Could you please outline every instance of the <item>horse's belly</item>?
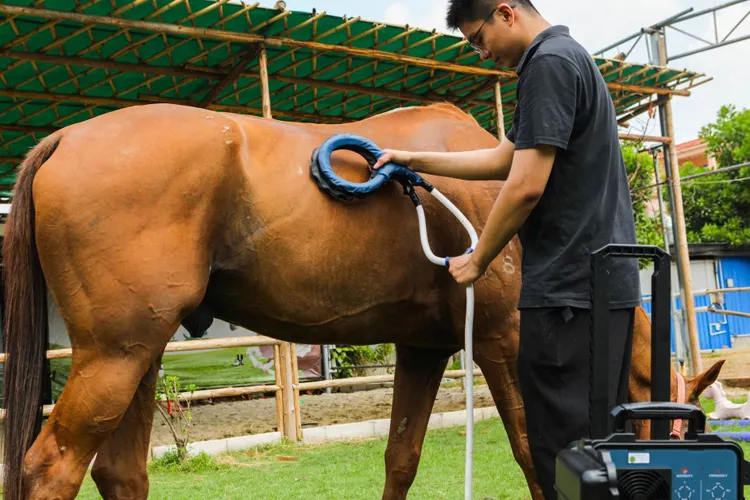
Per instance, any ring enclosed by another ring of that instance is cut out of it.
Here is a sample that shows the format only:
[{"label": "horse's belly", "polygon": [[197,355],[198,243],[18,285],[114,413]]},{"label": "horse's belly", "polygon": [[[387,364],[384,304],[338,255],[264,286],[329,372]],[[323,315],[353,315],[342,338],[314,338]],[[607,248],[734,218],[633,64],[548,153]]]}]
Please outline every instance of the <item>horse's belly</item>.
[{"label": "horse's belly", "polygon": [[265,281],[254,278],[244,279],[240,276],[227,273],[215,273],[209,284],[207,298],[217,317],[263,335],[293,342],[312,344],[352,344],[403,343],[435,346],[439,344],[453,345],[456,341],[439,290],[416,287],[414,282],[397,288],[392,282],[361,279],[341,280],[332,279],[288,281],[281,277],[266,286],[259,283]]}]

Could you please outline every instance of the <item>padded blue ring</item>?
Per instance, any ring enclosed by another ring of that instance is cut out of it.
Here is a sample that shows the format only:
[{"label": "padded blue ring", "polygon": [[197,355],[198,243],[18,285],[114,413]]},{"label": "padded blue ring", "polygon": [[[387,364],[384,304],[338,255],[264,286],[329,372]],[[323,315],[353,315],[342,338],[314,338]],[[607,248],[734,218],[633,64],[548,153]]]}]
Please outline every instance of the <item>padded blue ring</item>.
[{"label": "padded blue ring", "polygon": [[338,176],[332,168],[330,158],[333,152],[340,149],[350,150],[359,154],[366,158],[371,167],[385,153],[372,142],[362,137],[352,134],[338,134],[330,137],[319,148],[317,154],[318,164],[321,174],[325,176],[332,185],[341,190],[356,195],[365,195],[373,192],[392,179],[419,185],[431,191],[432,187],[418,175],[406,167],[390,162],[376,170],[372,171],[373,175],[371,179],[362,183],[350,182]]}]

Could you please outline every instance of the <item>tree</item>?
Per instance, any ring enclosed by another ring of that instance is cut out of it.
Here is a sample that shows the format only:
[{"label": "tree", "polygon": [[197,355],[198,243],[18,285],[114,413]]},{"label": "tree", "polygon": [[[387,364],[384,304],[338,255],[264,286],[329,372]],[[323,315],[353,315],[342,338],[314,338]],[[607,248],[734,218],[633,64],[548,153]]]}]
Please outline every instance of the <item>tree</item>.
[{"label": "tree", "polygon": [[662,226],[659,216],[650,216],[646,213],[647,205],[653,195],[653,189],[637,189],[654,184],[655,179],[654,162],[652,156],[646,152],[638,152],[639,144],[627,142],[621,145],[622,152],[631,192],[631,198],[636,226],[637,242],[642,245],[654,245],[663,247]]},{"label": "tree", "polygon": [[[689,243],[726,243],[733,247],[750,245],[750,166],[731,172],[717,174],[683,182],[682,186],[684,211]],[[699,136],[707,145],[707,151],[716,158],[719,168],[750,162],[750,110],[746,109],[739,111],[732,105],[726,105],[719,110],[716,121],[701,128]],[[688,162],[680,168],[680,176],[684,177],[706,171]]]}]

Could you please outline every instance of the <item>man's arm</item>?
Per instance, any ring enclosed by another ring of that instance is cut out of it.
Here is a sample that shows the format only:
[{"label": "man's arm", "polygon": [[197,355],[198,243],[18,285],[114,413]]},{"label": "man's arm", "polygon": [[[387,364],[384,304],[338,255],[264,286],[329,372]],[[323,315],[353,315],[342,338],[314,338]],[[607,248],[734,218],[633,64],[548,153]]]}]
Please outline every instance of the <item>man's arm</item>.
[{"label": "man's arm", "polygon": [[503,180],[507,179],[513,159],[514,145],[507,137],[496,148],[457,152],[412,152],[393,150],[384,150],[386,154],[379,159],[374,168],[379,168],[390,161],[404,166],[416,172],[467,180]]},{"label": "man's arm", "polygon": [[490,213],[481,238],[474,252],[474,257],[484,270],[491,263],[519,230],[544,193],[552,168],[557,150],[555,146],[541,145],[535,148],[520,150],[515,153],[512,168],[505,184],[501,190]]}]

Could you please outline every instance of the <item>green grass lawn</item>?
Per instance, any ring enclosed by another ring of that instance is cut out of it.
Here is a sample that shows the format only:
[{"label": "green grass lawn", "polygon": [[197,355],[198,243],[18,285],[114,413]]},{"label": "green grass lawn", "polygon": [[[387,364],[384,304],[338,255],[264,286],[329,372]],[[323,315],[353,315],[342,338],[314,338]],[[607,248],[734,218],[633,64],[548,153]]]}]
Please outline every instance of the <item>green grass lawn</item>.
[{"label": "green grass lawn", "polygon": [[[190,472],[164,470],[157,461],[151,465],[151,498],[166,499],[232,499],[275,500],[344,498],[348,500],[381,498],[384,482],[384,461],[385,439],[308,446],[275,446],[259,452],[251,451],[220,456],[216,461],[210,460],[189,467]],[[475,499],[526,499],[525,479],[514,460],[505,433],[499,419],[477,422],[475,429],[475,454],[474,483]],[[463,428],[432,430],[426,438],[419,470],[409,498],[416,499],[463,499],[464,443]],[[88,477],[78,499],[100,498]]]},{"label": "green grass lawn", "polygon": [[[284,500],[300,498],[319,499],[343,498],[350,499],[380,499],[384,482],[384,461],[385,439],[304,446],[284,445],[219,456],[215,459],[204,455],[191,460],[181,470],[159,459],[150,465],[151,490],[150,498],[167,499],[241,499]],[[507,437],[498,418],[476,423],[475,430],[474,494],[476,499],[491,500],[528,498],[525,480],[513,458]],[[409,495],[409,499],[463,499],[464,437],[462,427],[429,431],[426,438],[418,474]],[[87,477],[78,499],[100,499],[91,480]],[[750,446],[742,443],[745,456],[750,458]],[[745,494],[750,496],[750,488],[745,488]]]},{"label": "green grass lawn", "polygon": [[240,366],[232,366],[238,354],[245,354],[248,348],[242,347],[223,349],[197,353],[165,355],[162,360],[165,374],[178,376],[183,387],[191,383],[196,385],[198,389],[247,385],[263,382],[273,382],[274,378],[255,367],[245,358],[245,364]]}]

